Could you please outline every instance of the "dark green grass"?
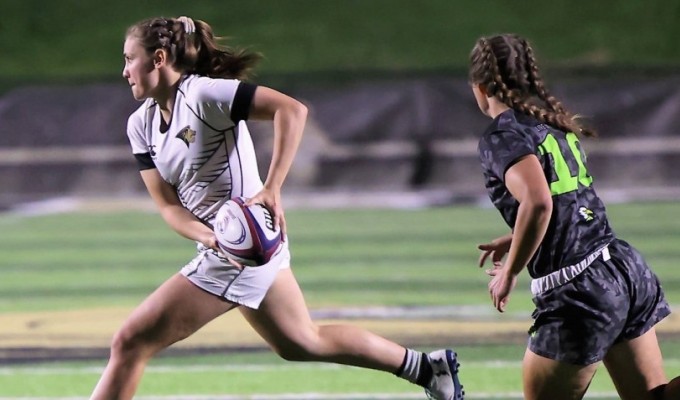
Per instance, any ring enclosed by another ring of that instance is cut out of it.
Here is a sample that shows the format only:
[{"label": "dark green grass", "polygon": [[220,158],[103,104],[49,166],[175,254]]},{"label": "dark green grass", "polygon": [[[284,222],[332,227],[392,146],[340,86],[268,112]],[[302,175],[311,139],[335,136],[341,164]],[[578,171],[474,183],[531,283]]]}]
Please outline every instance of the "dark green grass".
[{"label": "dark green grass", "polygon": [[335,71],[465,69],[470,48],[480,35],[512,31],[532,37],[545,61],[593,66],[602,65],[678,65],[680,58],[675,45],[680,32],[675,19],[680,8],[677,2],[618,0],[575,3],[564,0],[553,1],[495,2],[432,0],[421,2],[409,0],[293,0],[209,1],[193,2],[170,0],[91,2],[75,0],[8,0],[3,3],[0,27],[0,48],[4,49],[0,72],[4,80],[27,82],[60,79],[73,80],[118,78],[122,67],[122,41],[125,30],[130,24],[145,17],[188,15],[211,22],[218,34],[232,37],[232,43],[250,46],[268,56],[261,68],[262,75],[281,72],[307,73],[313,71]]}]

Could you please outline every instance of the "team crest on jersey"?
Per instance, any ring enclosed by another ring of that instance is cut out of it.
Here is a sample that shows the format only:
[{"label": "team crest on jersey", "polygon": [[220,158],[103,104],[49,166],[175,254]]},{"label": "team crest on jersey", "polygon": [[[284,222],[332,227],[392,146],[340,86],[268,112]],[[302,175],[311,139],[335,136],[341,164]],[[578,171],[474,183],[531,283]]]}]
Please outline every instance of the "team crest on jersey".
[{"label": "team crest on jersey", "polygon": [[181,130],[180,131],[175,137],[180,139],[189,147],[190,144],[195,142],[196,133],[197,132],[193,130],[188,126],[187,126]]},{"label": "team crest on jersey", "polygon": [[581,216],[584,220],[588,222],[593,220],[594,219],[594,215],[593,211],[587,208],[582,206],[583,207],[580,207],[578,211]]}]

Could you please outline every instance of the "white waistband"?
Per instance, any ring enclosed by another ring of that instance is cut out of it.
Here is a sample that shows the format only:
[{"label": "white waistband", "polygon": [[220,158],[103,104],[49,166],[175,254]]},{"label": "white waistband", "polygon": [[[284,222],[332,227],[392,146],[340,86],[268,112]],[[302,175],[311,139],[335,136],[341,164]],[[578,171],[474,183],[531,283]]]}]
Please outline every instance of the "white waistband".
[{"label": "white waistband", "polygon": [[604,261],[608,261],[610,258],[608,247],[604,246],[589,255],[579,263],[562,268],[545,276],[531,280],[531,291],[534,297],[535,296],[559,286],[560,286],[572,280],[592,264],[593,261],[602,255]]}]

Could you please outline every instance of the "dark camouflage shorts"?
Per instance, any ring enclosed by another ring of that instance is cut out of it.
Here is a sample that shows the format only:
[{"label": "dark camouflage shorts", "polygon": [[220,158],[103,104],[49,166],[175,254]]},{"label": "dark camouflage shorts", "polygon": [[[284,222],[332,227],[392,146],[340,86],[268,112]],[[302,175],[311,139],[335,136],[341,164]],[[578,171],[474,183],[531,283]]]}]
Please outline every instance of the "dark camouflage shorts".
[{"label": "dark camouflage shorts", "polygon": [[610,261],[604,261],[600,256],[584,271],[568,283],[540,294],[533,299],[536,309],[532,316],[535,321],[529,332],[528,349],[541,356],[575,365],[588,365],[602,360],[614,344],[641,336],[671,312],[657,277],[647,265],[640,253],[624,241],[616,239],[609,245]]}]

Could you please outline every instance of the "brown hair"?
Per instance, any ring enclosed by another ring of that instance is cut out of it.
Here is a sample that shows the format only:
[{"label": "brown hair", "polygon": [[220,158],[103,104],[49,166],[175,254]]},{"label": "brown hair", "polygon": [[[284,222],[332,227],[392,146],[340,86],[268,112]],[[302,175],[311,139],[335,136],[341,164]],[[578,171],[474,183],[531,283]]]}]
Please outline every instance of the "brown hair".
[{"label": "brown hair", "polygon": [[470,63],[469,78],[472,83],[484,85],[488,96],[494,96],[508,106],[519,112],[532,116],[543,123],[553,126],[567,132],[572,132],[585,136],[596,136],[596,132],[583,126],[577,121],[577,117],[565,109],[561,102],[549,93],[540,75],[533,49],[526,39],[514,34],[504,34],[479,38],[470,54]]},{"label": "brown hair", "polygon": [[256,65],[262,57],[259,53],[218,45],[223,38],[214,36],[211,26],[203,21],[194,19],[195,29],[194,34],[186,34],[183,22],[176,18],[155,17],[141,21],[127,28],[126,37],[134,37],[149,54],[160,48],[167,50],[170,63],[178,70],[187,73],[219,78],[247,79]]}]

